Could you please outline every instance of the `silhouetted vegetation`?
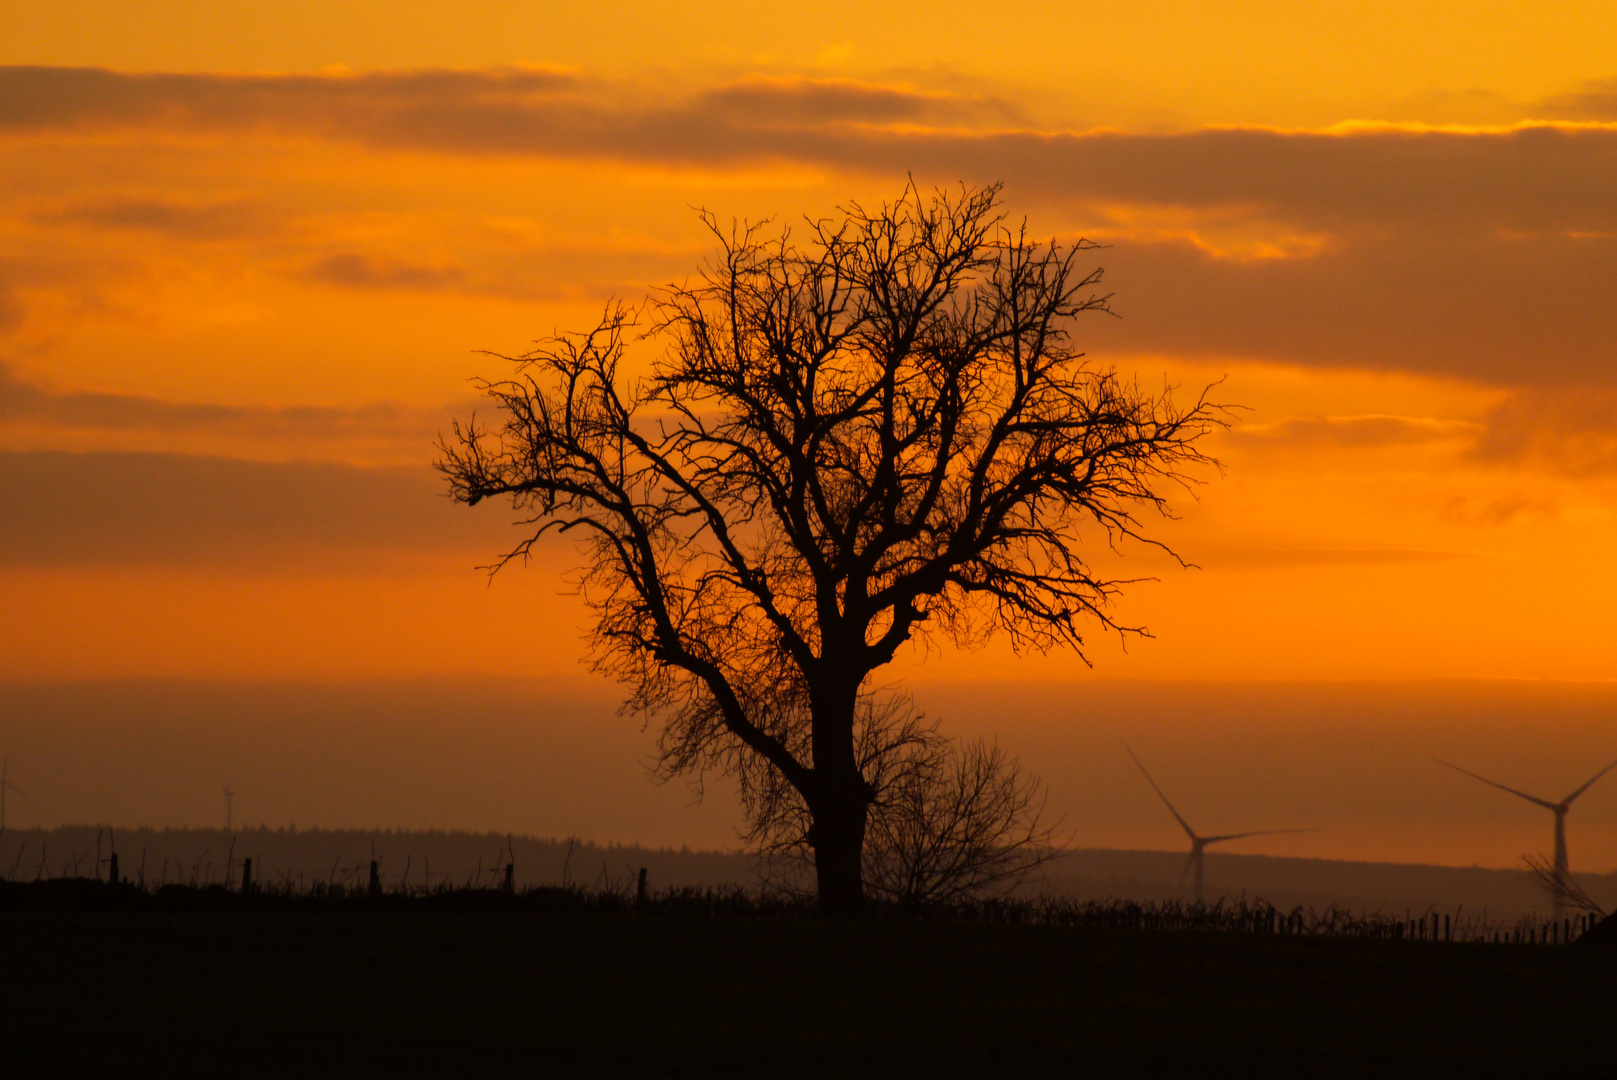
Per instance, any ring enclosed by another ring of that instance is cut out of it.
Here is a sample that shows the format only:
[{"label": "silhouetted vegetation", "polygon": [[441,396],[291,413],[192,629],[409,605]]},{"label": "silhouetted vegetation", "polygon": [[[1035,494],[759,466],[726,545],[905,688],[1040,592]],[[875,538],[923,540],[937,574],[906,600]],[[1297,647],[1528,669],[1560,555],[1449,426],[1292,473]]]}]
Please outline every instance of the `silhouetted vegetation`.
[{"label": "silhouetted vegetation", "polygon": [[[863,901],[867,821],[878,791],[860,768],[856,717],[871,677],[910,642],[974,643],[1001,632],[1022,648],[1082,647],[1088,629],[1136,633],[1109,611],[1122,585],[1091,568],[1084,546],[1147,542],[1141,515],[1168,512],[1167,490],[1191,482],[1186,470],[1208,463],[1197,444],[1224,416],[1202,397],[1182,406],[1086,361],[1070,340],[1075,318],[1107,311],[1098,271],[1079,267],[1094,245],[1041,244],[1003,220],[997,186],[924,198],[912,187],[895,203],[804,224],[805,245],[765,224],[725,229],[706,218],[721,251],[693,283],[672,287],[649,305],[646,332],[663,350],[638,380],[624,369],[637,314],[614,305],[592,331],[548,341],[516,362],[516,376],[483,384],[503,417],[498,430],[459,424],[440,446],[452,496],[469,504],[505,495],[534,531],[500,562],[522,559],[552,530],[583,538],[581,590],[594,612],[594,665],[629,685],[626,709],[662,718],[661,760],[667,773],[734,773],[754,819],[776,816],[770,799],[787,786],[803,804],[819,899],[827,910],[856,910]],[[966,769],[1004,764],[966,750]]]},{"label": "silhouetted vegetation", "polygon": [[[872,791],[862,863],[865,887],[875,898],[908,909],[1008,894],[1027,884],[1037,870],[1055,856],[1054,829],[1043,821],[1044,801],[1038,782],[997,746],[979,740],[963,744],[945,737],[936,723],[917,711],[907,694],[862,695],[855,717],[856,762]],[[768,888],[796,895],[808,894],[814,864],[813,815],[798,791],[776,770],[761,771],[748,795],[751,824],[743,839],[759,854],[759,872]],[[806,741],[810,728],[801,724],[794,733]]]},{"label": "silhouetted vegetation", "polygon": [[[819,909],[813,895],[766,888],[720,887],[646,888],[643,873],[594,885],[512,887],[506,869],[496,868],[485,880],[412,886],[400,881],[386,887],[357,867],[353,873],[323,881],[258,883],[244,877],[239,884],[141,884],[81,877],[0,880],[0,911],[263,912],[495,910],[750,919],[806,916]],[[918,903],[911,897],[871,901],[869,912],[897,918],[1070,928],[1506,944],[1570,944],[1598,926],[1595,913],[1553,919],[1526,917],[1506,923],[1478,913],[1425,911],[1414,917],[1352,912],[1337,907],[1280,909],[1260,900],[1181,901],[1079,900],[1062,897],[1037,896],[974,900],[956,898]]]}]

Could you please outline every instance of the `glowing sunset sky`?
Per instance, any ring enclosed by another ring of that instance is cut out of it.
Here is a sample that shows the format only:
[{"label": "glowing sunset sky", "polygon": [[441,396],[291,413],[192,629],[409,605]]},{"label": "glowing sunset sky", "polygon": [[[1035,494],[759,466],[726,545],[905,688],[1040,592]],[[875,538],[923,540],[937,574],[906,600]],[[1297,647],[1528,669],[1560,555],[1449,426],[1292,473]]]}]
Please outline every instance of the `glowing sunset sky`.
[{"label": "glowing sunset sky", "polygon": [[922,185],[1004,181],[1007,206],[1045,236],[1094,238],[1120,320],[1094,319],[1078,331],[1090,355],[1153,382],[1206,385],[1247,410],[1214,449],[1225,464],[1162,532],[1198,571],[1126,551],[1118,573],[1159,578],[1128,591],[1118,615],[1155,633],[1127,648],[1097,637],[1092,676],[1074,656],[1016,658],[997,646],[950,661],[951,676],[1258,680],[1507,678],[1616,680],[1617,442],[1617,3],[1137,4],[1113,11],[1068,4],[799,4],[481,3],[423,11],[374,2],[68,4],[15,0],[0,28],[0,596],[0,679],[29,681],[136,676],[286,680],[457,673],[576,674],[581,610],[558,592],[571,548],[489,585],[474,568],[512,538],[498,511],[450,506],[427,468],[435,431],[473,405],[467,380],[553,330],[590,325],[605,301],[686,276],[710,250],[694,211],[786,220],[897,194],[908,172]]}]

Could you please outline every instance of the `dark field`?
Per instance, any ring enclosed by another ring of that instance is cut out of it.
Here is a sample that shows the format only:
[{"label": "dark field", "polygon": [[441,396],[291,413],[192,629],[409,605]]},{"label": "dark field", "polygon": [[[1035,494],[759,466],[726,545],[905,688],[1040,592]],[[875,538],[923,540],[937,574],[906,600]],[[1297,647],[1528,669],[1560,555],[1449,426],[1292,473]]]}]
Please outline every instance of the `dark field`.
[{"label": "dark field", "polygon": [[1608,1076],[1617,1059],[1617,954],[1609,948],[1457,944],[1052,927],[875,918],[858,922],[573,912],[344,909],[337,911],[0,912],[3,1008],[0,1073],[7,1077],[83,1075],[351,1076],[594,1075],[707,1076],[1222,1076],[1551,1075],[1573,1067]]}]

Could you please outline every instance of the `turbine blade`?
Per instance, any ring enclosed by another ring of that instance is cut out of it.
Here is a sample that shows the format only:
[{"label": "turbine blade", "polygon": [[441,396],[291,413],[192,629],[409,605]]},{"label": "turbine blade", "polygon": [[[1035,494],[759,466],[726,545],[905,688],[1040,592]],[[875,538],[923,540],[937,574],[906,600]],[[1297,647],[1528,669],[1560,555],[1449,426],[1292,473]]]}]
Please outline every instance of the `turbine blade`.
[{"label": "turbine blade", "polygon": [[1616,760],[1601,770],[1593,777],[1583,785],[1577,789],[1563,800],[1563,805],[1571,802],[1585,791],[1608,772],[1617,766]]},{"label": "turbine blade", "polygon": [[1139,759],[1125,741],[1124,745],[1126,750],[1153,789],[1193,842],[1197,839],[1197,835],[1166,797]]},{"label": "turbine blade", "polygon": [[1433,758],[1439,763],[1491,786],[1515,795],[1540,806],[1553,811],[1558,809],[1559,805],[1493,781],[1441,759]]},{"label": "turbine blade", "polygon": [[1204,845],[1256,836],[1281,834],[1286,833],[1298,833],[1317,832],[1321,830],[1310,828],[1289,828],[1285,829],[1262,830],[1216,836],[1205,837],[1202,841]]}]

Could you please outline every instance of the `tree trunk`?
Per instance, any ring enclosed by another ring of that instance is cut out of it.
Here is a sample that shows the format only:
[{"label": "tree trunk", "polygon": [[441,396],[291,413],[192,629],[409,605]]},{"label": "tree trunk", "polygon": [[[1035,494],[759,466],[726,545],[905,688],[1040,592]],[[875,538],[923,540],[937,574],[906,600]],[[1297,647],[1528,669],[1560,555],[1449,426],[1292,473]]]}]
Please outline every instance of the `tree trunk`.
[{"label": "tree trunk", "polygon": [[820,799],[813,825],[813,838],[819,910],[826,915],[850,915],[860,913],[864,907],[862,872],[862,853],[867,812],[867,805],[857,792],[838,793],[835,797]]},{"label": "tree trunk", "polygon": [[[870,793],[854,759],[853,726],[861,678],[852,675],[853,665],[833,662],[829,667],[843,677],[810,683],[812,721],[811,744],[817,789],[809,803],[813,819],[811,837],[814,848],[819,909],[825,915],[851,915],[863,911],[862,855]],[[826,655],[837,656],[833,635],[827,635]]]}]

